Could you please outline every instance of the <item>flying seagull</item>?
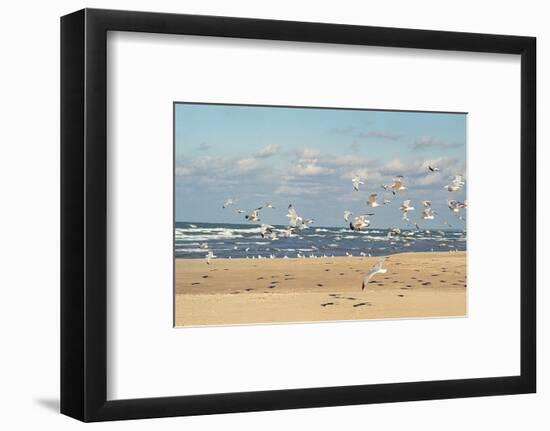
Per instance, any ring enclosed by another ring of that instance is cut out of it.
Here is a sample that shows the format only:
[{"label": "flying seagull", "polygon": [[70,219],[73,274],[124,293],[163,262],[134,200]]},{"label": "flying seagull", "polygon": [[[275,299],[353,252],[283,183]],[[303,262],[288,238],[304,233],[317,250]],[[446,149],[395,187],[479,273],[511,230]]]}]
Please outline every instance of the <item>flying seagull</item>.
[{"label": "flying seagull", "polygon": [[224,209],[228,207],[234,203],[234,201],[230,198],[228,198],[228,200],[227,198],[222,206],[223,209],[224,207]]},{"label": "flying seagull", "polygon": [[410,200],[405,200],[400,207],[400,210],[405,213],[416,209],[414,207],[410,206]]},{"label": "flying seagull", "polygon": [[359,231],[364,228],[368,227],[370,225],[370,221],[367,217],[375,214],[370,213],[368,214],[363,214],[356,217],[354,219],[349,225],[351,230],[355,231]]},{"label": "flying seagull", "polygon": [[354,176],[351,181],[352,181],[352,184],[355,191],[358,191],[359,189],[359,185],[363,185],[365,184],[361,179],[359,176]]},{"label": "flying seagull", "polygon": [[423,210],[421,214],[421,218],[424,220],[433,220],[434,218],[435,213],[431,207],[429,207],[424,210]]},{"label": "flying seagull", "polygon": [[259,211],[264,207],[259,207],[251,211],[251,213],[247,215],[245,215],[245,219],[246,219],[249,221],[260,221],[259,216]]},{"label": "flying seagull", "polygon": [[371,193],[369,197],[367,203],[367,205],[373,208],[380,206],[380,205],[376,200],[378,195],[376,194],[378,193]]},{"label": "flying seagull", "polygon": [[349,222],[349,218],[352,213],[352,212],[347,210],[345,211],[344,212],[344,220],[347,222]]},{"label": "flying seagull", "polygon": [[266,224],[261,224],[260,229],[260,234],[263,239],[266,235],[266,234],[269,235],[273,233],[273,231],[274,227],[270,225]]},{"label": "flying seagull", "polygon": [[388,270],[383,268],[384,259],[382,259],[369,270],[364,276],[362,286],[362,290],[364,290],[366,286],[369,282],[371,278],[375,275],[379,273],[383,274],[387,272],[387,271]]},{"label": "flying seagull", "polygon": [[447,191],[452,192],[456,192],[460,190],[463,186],[465,184],[463,175],[455,175],[452,181],[451,180],[451,184],[447,185],[444,187]]},{"label": "flying seagull", "polygon": [[449,209],[454,213],[458,214],[459,213],[461,209],[467,208],[467,204],[454,200],[449,200],[447,201]]},{"label": "flying seagull", "polygon": [[406,189],[403,179],[403,176],[399,175],[399,176],[394,177],[392,184],[389,187],[394,195],[399,191],[407,190]]},{"label": "flying seagull", "polygon": [[288,211],[287,216],[289,219],[289,226],[292,227],[296,227],[299,223],[301,224],[303,219],[299,216],[298,215],[295,209],[291,203],[288,207]]},{"label": "flying seagull", "polygon": [[430,164],[428,167],[429,171],[434,172],[439,172],[440,170],[440,169],[436,167],[432,167]]}]

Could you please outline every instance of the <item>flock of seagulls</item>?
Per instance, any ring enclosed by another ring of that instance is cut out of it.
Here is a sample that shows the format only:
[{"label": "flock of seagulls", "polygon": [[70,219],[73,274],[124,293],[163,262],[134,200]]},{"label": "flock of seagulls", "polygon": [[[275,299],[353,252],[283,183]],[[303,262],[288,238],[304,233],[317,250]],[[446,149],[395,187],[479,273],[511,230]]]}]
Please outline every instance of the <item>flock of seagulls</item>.
[{"label": "flock of seagulls", "polygon": [[[287,209],[288,223],[286,227],[277,229],[272,225],[261,223],[259,229],[260,237],[273,240],[283,237],[290,237],[302,229],[306,229],[315,222],[313,218],[305,218],[299,214],[294,206],[290,204]],[[345,210],[343,216],[351,231],[360,231],[368,228],[371,223],[369,217],[374,216],[372,212],[360,214],[354,217],[351,211]],[[400,193],[408,189],[402,175],[394,176],[391,183],[380,185],[385,192],[391,193],[394,198]],[[247,212],[241,208],[233,210],[238,214],[246,213],[244,217],[248,222],[261,222],[261,211],[276,208],[271,204],[267,202],[260,206]],[[382,259],[365,273],[362,286],[362,291],[374,275],[384,273],[388,270],[383,268],[384,260]],[[457,174],[452,177],[450,183],[444,186],[444,189],[451,193],[456,193],[464,187],[465,181],[462,175]],[[434,220],[437,213],[432,209],[432,200],[424,200],[420,202],[423,208],[420,214],[420,220]],[[465,220],[459,213],[468,206],[466,201],[462,202],[449,198],[447,205],[453,215],[461,220]],[[372,209],[391,204],[393,200],[384,198],[380,203],[378,193],[370,193],[366,202],[366,206]],[[401,220],[410,224],[409,213],[416,210],[410,199],[405,199],[398,208],[402,212]],[[350,181],[354,191],[359,192],[361,187],[366,185],[365,179],[355,174]],[[414,232],[407,232],[395,227],[389,227],[387,236],[412,236]],[[223,202],[222,209],[227,209],[236,203],[231,197]],[[428,165],[427,169],[430,174],[437,174],[441,170],[437,167]],[[207,265],[217,256],[210,250],[206,256]],[[419,230],[418,222],[414,222],[415,228]],[[452,227],[445,219],[443,224]],[[346,256],[352,256],[349,252]]]}]

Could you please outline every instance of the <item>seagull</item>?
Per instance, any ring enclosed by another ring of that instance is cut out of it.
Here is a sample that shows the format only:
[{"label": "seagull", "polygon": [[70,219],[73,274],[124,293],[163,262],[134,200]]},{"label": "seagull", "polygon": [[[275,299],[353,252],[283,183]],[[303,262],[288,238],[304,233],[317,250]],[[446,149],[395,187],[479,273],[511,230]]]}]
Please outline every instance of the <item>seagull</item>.
[{"label": "seagull", "polygon": [[349,222],[349,218],[352,213],[352,212],[347,210],[345,211],[344,212],[344,220],[347,222]]},{"label": "seagull", "polygon": [[393,182],[389,187],[394,195],[399,191],[407,190],[406,189],[406,188],[403,181],[403,176],[399,175],[399,176],[394,177]]},{"label": "seagull", "polygon": [[370,225],[370,221],[367,217],[375,214],[370,213],[368,214],[363,214],[356,217],[354,219],[349,225],[351,230],[355,231],[359,231],[364,228],[368,227]]},{"label": "seagull", "polygon": [[371,278],[375,275],[379,273],[383,274],[387,272],[387,269],[382,268],[384,261],[384,259],[382,259],[369,270],[365,275],[363,279],[362,288],[363,291],[369,282]]},{"label": "seagull", "polygon": [[209,247],[207,243],[201,243],[200,246],[201,249],[208,249],[208,247]]},{"label": "seagull", "polygon": [[436,167],[432,167],[430,164],[428,167],[429,171],[434,172],[439,172],[440,170],[440,169]]},{"label": "seagull", "polygon": [[429,207],[424,210],[423,210],[421,214],[421,218],[424,220],[433,220],[434,218],[435,213],[434,213],[432,208],[430,207]]},{"label": "seagull", "polygon": [[447,203],[450,210],[454,213],[459,213],[461,209],[467,208],[467,204],[454,200],[448,200]]},{"label": "seagull", "polygon": [[421,202],[423,206],[427,208],[430,207],[431,207],[432,201],[428,200],[425,200]]},{"label": "seagull", "polygon": [[260,229],[260,234],[263,239],[266,235],[266,234],[270,234],[274,232],[273,231],[274,227],[270,225],[266,224],[261,224]]},{"label": "seagull", "polygon": [[234,201],[230,198],[228,198],[228,200],[227,198],[222,206],[223,209],[224,207],[224,209],[228,207],[234,203]]},{"label": "seagull", "polygon": [[378,197],[377,193],[371,193],[369,197],[367,203],[367,205],[374,208],[380,206],[380,204],[376,201],[377,195]]},{"label": "seagull", "polygon": [[267,208],[275,209],[275,207],[270,203],[266,203],[265,202],[264,207]]},{"label": "seagull", "polygon": [[239,214],[245,213],[244,212],[244,210],[242,209],[236,209],[235,212]]},{"label": "seagull", "polygon": [[302,223],[303,219],[299,216],[298,215],[295,209],[291,203],[288,207],[288,211],[287,216],[289,219],[289,226],[292,227],[296,227],[298,223]]},{"label": "seagull", "polygon": [[245,215],[245,219],[246,219],[249,221],[260,221],[259,216],[259,211],[264,207],[259,207],[255,209],[249,213],[251,214]]},{"label": "seagull", "polygon": [[314,223],[314,219],[304,219],[300,225],[299,229],[301,230],[306,229],[313,223]]},{"label": "seagull", "polygon": [[291,227],[286,228],[288,229],[283,229],[278,232],[280,232],[280,236],[285,237],[287,238],[292,236],[293,230],[293,228]]},{"label": "seagull", "polygon": [[354,176],[352,179],[352,184],[355,191],[358,191],[359,189],[359,185],[363,185],[365,184],[361,179],[359,176]]},{"label": "seagull", "polygon": [[464,181],[464,177],[461,175],[455,175],[452,181],[451,180],[451,184],[447,185],[444,187],[447,191],[452,192],[456,192],[460,190],[465,183]]},{"label": "seagull", "polygon": [[388,199],[384,199],[383,202],[384,205],[389,204],[391,204],[392,201]]},{"label": "seagull", "polygon": [[209,251],[207,255],[205,256],[206,260],[206,263],[209,265],[211,261],[211,259],[216,258],[217,256],[216,257],[212,251]]},{"label": "seagull", "polygon": [[416,209],[414,207],[410,206],[410,200],[405,200],[400,207],[400,210],[405,213]]}]

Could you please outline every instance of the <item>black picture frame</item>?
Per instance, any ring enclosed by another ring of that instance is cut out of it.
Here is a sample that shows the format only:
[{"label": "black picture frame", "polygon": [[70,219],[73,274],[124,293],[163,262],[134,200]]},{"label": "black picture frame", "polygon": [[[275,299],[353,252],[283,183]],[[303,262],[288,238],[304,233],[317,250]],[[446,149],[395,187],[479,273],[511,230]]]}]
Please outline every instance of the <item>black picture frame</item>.
[{"label": "black picture frame", "polygon": [[[536,392],[536,38],[530,37],[481,34],[253,19],[91,9],[86,9],[61,17],[61,413],[83,421],[98,421],[317,407],[527,393]],[[484,378],[297,389],[117,400],[107,400],[107,128],[107,31],[141,32],[374,46],[512,54],[521,56],[521,320],[521,375]]]}]

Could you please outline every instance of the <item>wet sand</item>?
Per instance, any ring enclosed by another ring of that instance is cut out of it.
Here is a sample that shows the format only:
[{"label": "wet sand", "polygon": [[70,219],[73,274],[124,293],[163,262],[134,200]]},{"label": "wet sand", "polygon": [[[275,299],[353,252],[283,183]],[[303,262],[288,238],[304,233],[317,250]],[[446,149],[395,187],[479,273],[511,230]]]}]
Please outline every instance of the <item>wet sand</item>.
[{"label": "wet sand", "polygon": [[398,253],[387,257],[385,262],[386,274],[375,274],[363,292],[361,288],[364,273],[379,261],[380,257],[351,257],[288,259],[212,259],[210,266],[202,259],[176,259],[175,326],[186,326],[264,323],[318,321],[465,316],[467,303],[466,288],[466,252],[461,252]]}]

